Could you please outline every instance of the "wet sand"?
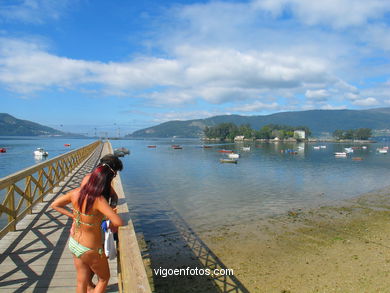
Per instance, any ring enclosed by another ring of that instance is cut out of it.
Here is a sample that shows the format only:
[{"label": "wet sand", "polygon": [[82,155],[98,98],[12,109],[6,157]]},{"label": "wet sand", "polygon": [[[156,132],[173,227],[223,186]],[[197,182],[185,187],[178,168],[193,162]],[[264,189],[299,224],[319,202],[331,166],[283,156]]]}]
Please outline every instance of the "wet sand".
[{"label": "wet sand", "polygon": [[225,226],[218,230],[198,232],[199,236],[227,267],[234,269],[235,277],[251,292],[390,292],[390,187],[383,190],[369,193],[354,199],[327,206],[304,210],[292,210],[283,215],[259,220],[252,220],[232,226]]}]

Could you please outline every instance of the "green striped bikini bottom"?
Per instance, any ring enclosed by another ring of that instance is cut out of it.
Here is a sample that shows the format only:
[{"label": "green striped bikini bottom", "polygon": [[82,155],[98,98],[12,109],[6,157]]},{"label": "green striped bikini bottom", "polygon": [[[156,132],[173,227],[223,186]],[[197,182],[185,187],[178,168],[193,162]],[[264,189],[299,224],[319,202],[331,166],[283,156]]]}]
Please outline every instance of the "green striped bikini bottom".
[{"label": "green striped bikini bottom", "polygon": [[[70,236],[68,246],[70,251],[78,258],[80,258],[84,253],[93,249],[86,247],[79,243],[74,239],[71,237]],[[103,252],[102,248],[100,248],[98,249],[97,250],[100,256],[101,254],[102,256]]]}]

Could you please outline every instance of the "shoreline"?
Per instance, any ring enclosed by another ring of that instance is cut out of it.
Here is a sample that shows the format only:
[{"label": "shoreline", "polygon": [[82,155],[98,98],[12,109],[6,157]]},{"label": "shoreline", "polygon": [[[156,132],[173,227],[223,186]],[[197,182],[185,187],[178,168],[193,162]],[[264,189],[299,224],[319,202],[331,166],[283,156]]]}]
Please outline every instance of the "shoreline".
[{"label": "shoreline", "polygon": [[281,215],[221,228],[217,231],[210,231],[200,232],[200,236],[220,259],[230,268],[234,269],[235,276],[252,292],[385,292],[390,286],[390,233],[385,233],[390,227],[390,186],[363,194],[353,198],[309,209],[293,210]]},{"label": "shoreline", "polygon": [[279,142],[288,143],[315,143],[319,142],[338,143],[351,143],[360,144],[369,143],[369,144],[373,143],[377,143],[377,141],[373,140],[364,140],[342,139],[320,138],[311,138],[307,139],[299,140],[293,138],[283,139],[246,139],[234,140],[214,138],[201,138],[202,141],[209,142],[239,143],[242,142],[250,142],[271,143],[275,143]]}]

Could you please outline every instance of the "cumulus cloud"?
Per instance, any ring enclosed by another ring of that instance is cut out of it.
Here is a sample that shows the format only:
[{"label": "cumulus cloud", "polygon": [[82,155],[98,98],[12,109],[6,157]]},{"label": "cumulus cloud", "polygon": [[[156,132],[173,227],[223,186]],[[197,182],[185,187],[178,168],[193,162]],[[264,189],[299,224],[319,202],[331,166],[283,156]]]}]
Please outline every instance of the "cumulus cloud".
[{"label": "cumulus cloud", "polygon": [[48,20],[58,20],[67,9],[70,5],[70,0],[63,0],[59,1],[53,0],[15,0],[13,1],[7,1],[0,3],[0,19],[7,21],[14,21],[33,24],[41,24]]},{"label": "cumulus cloud", "polygon": [[276,17],[281,16],[283,12],[287,11],[290,12],[303,23],[309,25],[326,25],[337,28],[343,28],[351,26],[360,26],[365,24],[371,20],[380,18],[390,11],[390,2],[386,0],[357,1],[353,0],[331,0],[323,1],[301,0],[254,0],[252,4],[254,8],[261,9],[269,12],[272,16]]},{"label": "cumulus cloud", "polygon": [[327,100],[327,99],[330,95],[330,93],[325,89],[320,89],[318,90],[307,90],[305,94],[305,96],[309,99],[317,100],[319,101],[323,101]]},{"label": "cumulus cloud", "polygon": [[369,98],[359,99],[352,102],[354,105],[361,106],[377,106],[379,104],[377,100],[378,99],[376,99],[372,97],[367,97]]},{"label": "cumulus cloud", "polygon": [[256,101],[256,102],[248,104],[245,104],[241,106],[236,106],[229,109],[233,112],[261,112],[273,110],[278,110],[281,108],[278,103],[274,102],[269,104],[261,102],[262,101]]},{"label": "cumulus cloud", "polygon": [[326,104],[319,107],[323,110],[340,110],[347,109],[347,106],[345,105],[334,105]]},{"label": "cumulus cloud", "polygon": [[[361,35],[359,42],[369,42],[373,47],[390,48],[387,35],[388,25],[379,21],[390,8],[390,2],[378,0],[366,1],[340,0],[319,1],[301,0],[253,0],[246,2],[216,1],[187,5],[178,5],[163,16],[167,23],[159,23],[150,43],[163,53],[159,57],[142,56],[126,62],[108,62],[80,60],[57,55],[38,42],[5,38],[0,39],[0,84],[10,90],[26,94],[47,89],[76,89],[83,92],[91,90],[102,95],[113,95],[148,99],[155,104],[191,104],[200,99],[213,104],[229,103],[229,107],[238,111],[258,111],[262,109],[275,110],[282,109],[269,97],[288,100],[289,107],[329,107],[336,99],[337,104],[361,105],[381,102],[389,91],[384,88],[368,89],[360,92],[353,81],[355,77],[360,81],[372,72],[373,66],[367,66],[360,60],[369,60],[374,49],[357,45],[356,36]],[[54,0],[27,0],[0,6],[0,20],[16,20],[33,23],[41,23],[49,19],[59,19],[70,2],[65,1],[56,9]],[[358,63],[364,69],[358,72],[354,69]]]},{"label": "cumulus cloud", "polygon": [[220,103],[257,98],[261,93],[277,89],[295,89],[305,85],[324,83],[329,83],[332,79],[328,73],[326,62],[318,58],[303,58],[292,55],[280,55],[269,52],[248,51],[244,52],[231,49],[225,49],[182,47],[177,49],[174,58],[143,58],[135,59],[129,62],[111,62],[107,63],[79,60],[58,56],[48,52],[46,48],[36,44],[23,41],[2,38],[0,42],[0,83],[16,91],[25,92],[48,88],[81,87],[93,84],[98,84],[106,91],[120,92],[126,95],[131,95],[138,91],[144,90],[143,96],[157,100],[175,102],[186,102],[200,98],[212,103]]}]

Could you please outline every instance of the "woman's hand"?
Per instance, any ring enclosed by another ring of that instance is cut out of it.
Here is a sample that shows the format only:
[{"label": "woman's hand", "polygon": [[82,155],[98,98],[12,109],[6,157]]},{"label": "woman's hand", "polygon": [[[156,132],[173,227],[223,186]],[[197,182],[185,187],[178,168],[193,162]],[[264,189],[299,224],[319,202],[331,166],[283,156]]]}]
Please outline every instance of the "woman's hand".
[{"label": "woman's hand", "polygon": [[73,236],[75,231],[75,223],[73,220],[72,225],[70,231],[70,236]]},{"label": "woman's hand", "polygon": [[118,226],[113,225],[111,222],[111,220],[108,228],[114,233],[117,233],[118,231]]}]

